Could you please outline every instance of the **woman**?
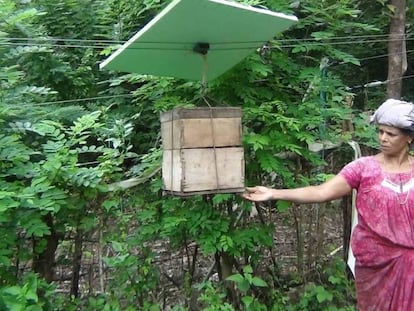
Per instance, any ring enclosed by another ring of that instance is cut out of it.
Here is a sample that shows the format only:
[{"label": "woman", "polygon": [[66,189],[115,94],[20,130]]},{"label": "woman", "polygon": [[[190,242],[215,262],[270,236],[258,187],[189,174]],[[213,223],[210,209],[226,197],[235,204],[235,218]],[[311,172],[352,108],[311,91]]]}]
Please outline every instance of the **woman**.
[{"label": "woman", "polygon": [[352,234],[351,245],[356,260],[355,273],[358,307],[360,311],[414,311],[414,305],[414,159],[409,153],[409,146],[414,136],[414,107],[412,103],[389,99],[378,108],[370,121],[378,126],[378,136],[380,144],[380,152],[373,156],[363,157],[348,164],[334,177],[321,185],[292,189],[273,189],[262,186],[248,188],[244,198],[251,201],[284,200],[300,203],[312,203],[323,202],[339,198],[350,193],[353,188],[357,190],[356,204],[358,215],[358,223]]}]

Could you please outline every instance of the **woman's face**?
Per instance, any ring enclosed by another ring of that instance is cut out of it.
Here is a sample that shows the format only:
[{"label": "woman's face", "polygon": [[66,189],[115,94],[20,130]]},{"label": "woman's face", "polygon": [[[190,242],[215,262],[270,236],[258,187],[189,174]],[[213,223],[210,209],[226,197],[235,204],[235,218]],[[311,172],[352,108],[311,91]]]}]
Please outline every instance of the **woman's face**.
[{"label": "woman's face", "polygon": [[379,125],[378,130],[378,134],[380,146],[381,151],[386,154],[393,155],[408,151],[408,147],[412,139],[413,138],[403,132],[398,128],[390,126],[383,125]]}]

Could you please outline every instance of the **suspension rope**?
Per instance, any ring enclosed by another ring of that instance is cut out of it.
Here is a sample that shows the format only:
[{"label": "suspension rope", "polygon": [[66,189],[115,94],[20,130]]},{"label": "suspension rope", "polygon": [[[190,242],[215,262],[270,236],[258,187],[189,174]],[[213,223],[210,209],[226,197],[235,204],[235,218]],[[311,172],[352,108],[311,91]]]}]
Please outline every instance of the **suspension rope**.
[{"label": "suspension rope", "polygon": [[220,189],[219,183],[218,166],[218,162],[216,146],[216,141],[215,137],[216,133],[214,126],[214,122],[213,109],[208,100],[206,96],[207,90],[208,65],[207,54],[207,50],[206,52],[202,54],[203,64],[201,84],[201,97],[205,103],[206,103],[209,108],[210,118],[210,125],[211,131],[212,143],[214,162],[216,189]]}]

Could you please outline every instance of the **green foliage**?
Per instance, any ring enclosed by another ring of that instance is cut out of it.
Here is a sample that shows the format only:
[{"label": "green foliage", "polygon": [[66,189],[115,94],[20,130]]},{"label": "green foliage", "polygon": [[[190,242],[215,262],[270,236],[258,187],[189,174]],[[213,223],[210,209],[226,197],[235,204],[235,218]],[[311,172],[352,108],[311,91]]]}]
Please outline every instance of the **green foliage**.
[{"label": "green foliage", "polygon": [[253,275],[253,270],[251,266],[248,265],[243,267],[243,273],[241,274],[239,273],[228,276],[226,280],[234,282],[243,295],[241,299],[244,305],[244,310],[249,311],[259,311],[261,310],[266,311],[267,309],[265,305],[260,302],[260,300],[253,296],[248,293],[252,288],[257,287],[268,287],[268,284],[264,280],[259,277]]},{"label": "green foliage", "polygon": [[[374,107],[383,92],[348,87],[384,77],[385,60],[363,61],[386,53],[386,40],[368,40],[366,35],[384,34],[392,8],[384,1],[369,3],[351,0],[331,1],[239,1],[252,5],[262,6],[299,16],[299,23],[273,40],[222,76],[209,84],[205,95],[199,82],[134,74],[98,71],[97,63],[149,21],[169,1],[153,0],[138,1],[46,0],[19,1],[3,0],[0,6],[0,177],[0,310],[48,310],[47,301],[54,301],[54,310],[161,310],[160,277],[156,251],[150,247],[154,242],[167,241],[174,252],[195,244],[200,253],[193,259],[230,257],[235,265],[246,267],[228,279],[236,284],[239,307],[248,310],[352,310],[348,299],[352,290],[343,275],[343,267],[327,269],[324,278],[304,287],[298,300],[291,298],[283,288],[270,281],[281,277],[274,271],[260,276],[258,268],[265,261],[263,249],[272,249],[274,228],[260,215],[260,221],[249,218],[252,206],[234,195],[197,196],[185,199],[163,195],[159,170],[161,163],[159,113],[180,106],[230,105],[243,107],[243,126],[246,167],[246,184],[263,184],[291,187],[324,181],[313,173],[325,164],[320,154],[309,152],[308,144],[327,141],[340,144],[352,138],[369,147],[375,147],[375,134],[358,112]],[[105,270],[112,272],[104,293],[86,295],[85,299],[74,299],[53,295],[55,289],[44,284],[40,277],[20,278],[21,263],[26,263],[50,250],[50,238],[67,243],[74,233],[82,233],[85,238],[99,229],[104,231],[100,241],[108,252],[104,258]],[[205,310],[236,310],[237,301],[232,305],[222,283],[201,282],[198,300]],[[185,294],[196,294],[194,288],[199,276],[186,266]],[[138,185],[131,191],[115,186],[122,178],[134,178]],[[353,134],[342,133],[343,120],[353,120],[356,130]],[[288,202],[277,202],[278,211],[286,211],[291,207]],[[347,100],[353,97],[356,113]],[[171,309],[178,311],[187,308],[177,305]],[[117,97],[96,100],[101,95]],[[412,18],[412,10],[409,6],[406,15]],[[354,36],[366,36],[359,41]],[[407,36],[413,31],[408,26]]]},{"label": "green foliage", "polygon": [[232,305],[225,301],[226,294],[222,292],[218,289],[210,282],[206,282],[198,285],[197,287],[201,293],[198,299],[199,302],[201,302],[202,306],[200,310],[207,311],[233,311],[235,310]]},{"label": "green foliage", "polygon": [[114,254],[113,256],[104,258],[105,265],[117,276],[113,281],[108,284],[113,297],[123,297],[124,305],[135,305],[138,309],[142,308],[151,301],[149,295],[156,288],[158,277],[159,277],[153,263],[154,257],[150,250],[143,246],[139,254],[135,254],[133,250],[137,247],[137,240],[132,237],[128,237],[126,242],[122,243],[115,240],[110,241]]},{"label": "green foliage", "polygon": [[252,275],[253,271],[252,267],[250,266],[246,266],[244,267],[243,268],[243,274],[234,274],[228,277],[227,278],[228,281],[232,281],[236,283],[237,287],[244,293],[246,293],[252,286],[261,287],[266,287],[268,286],[265,281],[264,282],[261,278]]},{"label": "green foliage", "polygon": [[377,128],[367,123],[366,116],[364,119],[364,115],[361,117],[355,117],[354,120],[355,125],[356,129],[355,133],[355,137],[361,144],[369,147],[373,149],[379,149],[379,143],[377,137]]},{"label": "green foliage", "polygon": [[[40,280],[33,274],[27,274],[22,281],[22,285],[18,284],[12,286],[8,286],[0,288],[0,309],[6,311],[47,311],[52,310],[52,307],[48,301],[55,288],[51,285],[46,284],[44,281]],[[39,291],[44,291],[43,295],[39,297]]]},{"label": "green foliage", "polygon": [[[0,273],[5,290],[4,294],[8,304],[19,304],[24,308],[32,299],[25,286],[12,285],[18,281],[12,271],[20,268],[14,262],[24,261],[42,254],[50,247],[48,239],[63,235],[73,227],[77,227],[87,231],[92,229],[96,226],[95,214],[100,211],[100,205],[92,203],[106,193],[105,182],[116,180],[116,174],[127,155],[130,155],[127,136],[131,134],[131,129],[128,123],[116,122],[116,130],[105,125],[103,112],[96,112],[79,118],[69,129],[56,121],[44,121],[34,124],[16,123],[0,137],[1,176],[0,187],[8,190],[0,192],[0,218],[2,234],[0,260]],[[30,240],[36,241],[32,250],[25,250],[24,245]],[[114,143],[114,137],[122,140],[122,145]],[[93,139],[98,145],[86,145]],[[35,308],[37,300],[30,310],[40,310]],[[50,270],[55,262],[49,262]]]},{"label": "green foliage", "polygon": [[274,292],[270,310],[275,311],[352,311],[356,310],[355,305],[355,299],[353,286],[353,281],[347,278],[345,271],[345,265],[341,258],[334,257],[332,261],[322,268],[320,278],[318,283],[311,282],[300,288],[290,288],[289,293],[285,293],[278,291]]}]

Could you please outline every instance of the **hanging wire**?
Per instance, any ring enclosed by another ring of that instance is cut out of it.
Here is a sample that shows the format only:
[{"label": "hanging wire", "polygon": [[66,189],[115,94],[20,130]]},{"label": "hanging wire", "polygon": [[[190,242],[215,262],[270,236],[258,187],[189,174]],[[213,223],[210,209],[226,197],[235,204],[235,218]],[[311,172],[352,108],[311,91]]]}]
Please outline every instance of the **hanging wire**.
[{"label": "hanging wire", "polygon": [[[67,42],[65,41],[74,42],[84,42],[91,43],[95,42],[98,43],[119,44],[123,44],[128,41],[115,40],[93,39],[83,39],[67,38],[45,37],[9,37],[6,39],[10,40],[41,41],[50,41]],[[388,40],[389,34],[373,34],[371,35],[343,36],[335,36],[324,39],[325,40],[343,40],[348,39],[351,44],[356,39],[381,38],[385,38],[385,42]],[[275,41],[282,42],[290,42],[313,41],[318,41],[322,39],[314,38],[303,38],[301,39],[278,39]],[[238,43],[260,43],[261,41],[247,41],[245,42],[235,42]],[[228,42],[215,42],[215,44],[228,44]],[[192,44],[195,42],[179,42],[184,43]],[[178,42],[165,42],[171,44],[175,44]],[[149,43],[162,43],[154,41],[152,42],[146,42]]]},{"label": "hanging wire", "polygon": [[[49,44],[41,45],[33,43],[34,44],[24,44],[27,46],[43,46],[48,47],[71,48],[103,48],[103,46],[97,46],[75,45],[57,45],[59,44],[51,45]],[[393,53],[383,54],[357,59],[360,61],[371,60],[396,55],[407,54],[411,54],[414,50],[409,50],[399,53]],[[253,47],[246,47],[240,48],[242,47],[226,48],[214,48],[211,50],[230,50],[257,49],[257,46]],[[164,48],[156,47],[159,50],[177,50],[175,51],[183,50],[187,51],[189,49],[179,48]],[[22,46],[21,44],[13,43],[3,43],[2,44],[0,40],[0,46]],[[144,50],[148,49],[149,50],[155,48],[155,47],[149,48],[139,47],[129,47],[129,49]],[[330,43],[312,43],[311,46],[318,46],[331,45]],[[280,46],[277,48],[288,48],[286,47],[293,48],[301,45],[288,45]],[[271,47],[266,44],[266,50],[276,49],[275,47]],[[344,62],[340,62],[335,65],[347,64]],[[357,42],[353,41],[349,43],[355,44]],[[343,44],[348,44],[348,42],[343,42]],[[87,41],[94,41],[92,40],[84,40]],[[390,42],[387,40],[383,40],[385,41]],[[367,43],[366,41],[363,43]]]},{"label": "hanging wire", "polygon": [[16,106],[23,107],[28,106],[32,107],[33,106],[40,106],[49,105],[60,104],[73,103],[85,101],[91,101],[105,99],[109,99],[125,97],[131,97],[134,95],[130,94],[120,94],[118,95],[111,95],[105,96],[93,97],[74,99],[66,100],[52,101],[40,103],[26,104],[16,104]]},{"label": "hanging wire", "polygon": [[[390,42],[401,41],[402,39],[384,39],[382,40],[362,40],[354,41],[356,40],[349,41],[329,42],[312,42],[314,41],[304,42],[308,45],[313,46],[322,46],[343,45],[353,45],[362,44],[375,43]],[[276,48],[294,48],[298,46],[303,46],[300,44],[291,44],[289,45],[283,45]],[[407,41],[411,41],[414,40],[413,38],[409,39],[410,38],[406,38],[403,40]],[[274,49],[274,46],[269,48]]]},{"label": "hanging wire", "polygon": [[[1,42],[0,46],[7,47],[31,46],[46,47],[71,48],[85,48],[100,49],[108,47],[114,47],[111,45],[87,45],[65,44],[33,43],[23,43],[25,44],[14,42]],[[129,50],[151,50],[153,49],[171,51],[186,51],[191,48],[182,47],[182,45],[186,45],[186,43],[172,43],[171,46],[155,46],[158,44],[167,44],[164,42],[139,42],[140,47],[136,44],[128,47]],[[217,43],[213,43],[211,50],[216,51],[246,50],[257,49],[259,44],[260,46],[264,42],[257,42],[254,46],[252,42],[242,42],[236,43],[232,43],[233,46],[225,46],[231,44]],[[358,41],[325,42],[315,42],[311,41],[305,42],[307,46],[329,46],[366,44],[373,43],[378,43],[400,41],[400,40],[362,40]],[[293,44],[283,44],[276,47],[269,46],[269,49],[292,48],[303,46],[300,42]],[[406,41],[410,41],[414,39],[406,39]],[[153,44],[153,46],[149,46],[149,44]],[[173,47],[174,44],[178,46]],[[237,46],[238,43],[241,46]],[[251,44],[253,45],[245,45],[247,44]],[[218,45],[224,45],[221,47]]]},{"label": "hanging wire", "polygon": [[203,61],[203,66],[201,84],[201,95],[204,99],[205,98],[207,91],[207,86],[208,68],[207,55],[202,55]]},{"label": "hanging wire", "polygon": [[215,138],[216,133],[214,123],[213,108],[205,96],[202,96],[202,98],[209,108],[210,118],[210,126],[211,130],[210,134],[212,139],[212,143],[214,162],[215,175],[216,189],[220,189],[219,179],[218,160],[217,151],[216,140],[216,136]]},{"label": "hanging wire", "polygon": [[[174,121],[175,123],[174,116],[174,112],[173,108],[170,112],[171,124],[171,128],[170,130],[171,134],[170,141],[171,145],[170,150],[170,193],[172,196],[174,193],[174,154],[175,146]],[[162,151],[166,153],[166,150]],[[178,144],[180,143],[178,139]],[[181,185],[179,185],[180,187],[181,189]]]},{"label": "hanging wire", "polygon": [[403,76],[400,78],[393,79],[389,79],[384,81],[375,81],[371,82],[361,85],[354,86],[350,87],[347,87],[346,90],[351,90],[365,88],[375,87],[387,84],[387,83],[396,81],[401,80],[409,79],[414,78],[414,75],[409,75],[407,76]]},{"label": "hanging wire", "polygon": [[395,56],[405,54],[409,54],[413,52],[414,52],[414,50],[406,50],[408,51],[397,53],[391,53],[379,55],[369,57],[361,58],[358,60],[361,61],[370,60],[375,59],[387,57],[391,56]]},{"label": "hanging wire", "polygon": [[[111,46],[113,44],[122,44],[127,41],[111,40],[77,39],[71,38],[42,38],[20,37],[11,37],[4,39],[0,39],[0,46],[40,46],[66,48],[102,48]],[[348,40],[350,41],[332,42],[322,42],[318,39],[280,39],[273,41],[277,43],[285,43],[294,42],[294,44],[282,45],[276,48],[292,48],[301,46],[300,42],[313,46],[321,46],[337,44],[350,44],[384,42],[395,41],[399,41],[402,39],[389,39],[389,34],[379,34],[377,35],[339,36],[327,38],[322,41],[335,40]],[[83,98],[57,101],[52,101],[40,103],[18,105],[21,106],[38,106],[78,102],[134,96],[130,94],[122,94],[118,95],[106,96]],[[231,50],[250,49],[257,48],[257,46],[231,47],[231,45],[238,44],[263,43],[256,41],[240,42],[229,43],[221,42],[213,43],[211,50]],[[383,54],[359,59],[361,61],[383,58],[394,55],[407,54],[414,52],[414,50],[409,50],[404,53]],[[359,86],[355,86],[350,89],[355,88],[370,87],[385,84],[396,79],[379,82],[376,81]],[[177,44],[187,44],[180,42],[141,42],[138,44],[162,44],[167,46]],[[66,44],[66,42],[88,43],[99,44],[108,44],[106,45],[92,45]],[[169,50],[189,50],[182,48],[166,47],[160,49]],[[151,48],[133,46],[128,49],[144,50]],[[206,90],[206,86],[204,82],[202,85],[202,95],[204,95]],[[46,42],[65,42],[65,44],[51,44]],[[409,79],[414,77],[412,76],[402,76],[401,79]],[[19,41],[30,41],[28,42],[9,42],[6,40]],[[413,40],[413,38],[404,38],[407,41]],[[223,45],[219,47],[214,48],[214,45]],[[267,47],[274,50],[276,47]],[[354,40],[359,38],[359,41]],[[208,69],[204,68],[205,72]],[[37,42],[42,41],[46,43]],[[342,62],[339,64],[345,64]]]},{"label": "hanging wire", "polygon": [[4,39],[16,41],[22,40],[20,41],[44,41],[71,42],[78,42],[97,43],[118,44],[122,44],[126,42],[126,41],[115,40],[91,39],[86,39],[66,38],[46,37],[5,37],[7,38],[2,38]]},{"label": "hanging wire", "polygon": [[[213,154],[214,162],[215,175],[216,189],[220,189],[219,181],[218,160],[217,154],[216,141],[215,137],[216,133],[214,123],[213,109],[208,100],[206,96],[207,92],[208,68],[208,53],[210,49],[210,43],[201,43],[203,44],[198,43],[193,49],[201,56],[203,61],[203,65],[201,81],[201,96],[202,100],[206,103],[209,108],[209,112],[210,128],[211,129],[210,133],[212,141]],[[204,49],[200,49],[201,46]]]},{"label": "hanging wire", "polygon": [[[20,45],[33,46],[56,47],[63,48],[104,48],[125,43],[127,41],[78,39],[46,38],[7,38],[0,41],[0,46],[22,46]],[[280,39],[273,41],[282,45],[275,47],[270,47],[270,49],[281,48],[292,48],[300,46],[304,43],[311,46],[316,46],[360,44],[401,41],[401,38],[390,38],[389,35],[382,35],[374,36],[369,35],[365,36],[334,37],[322,39],[313,38],[303,39]],[[187,45],[192,48],[193,42],[156,42],[158,41],[148,42],[143,41],[138,43],[133,43],[127,48],[131,50],[143,50],[156,48],[159,50],[188,50],[188,48],[183,48],[182,45]],[[264,43],[261,41],[242,41],[238,42],[211,42],[212,50],[234,50],[255,49],[259,45]],[[414,38],[404,37],[404,41],[412,41]],[[151,45],[162,45],[160,46],[149,46]],[[333,41],[335,40],[342,40],[340,41]],[[16,42],[9,42],[11,41],[18,41]],[[80,44],[82,43],[89,43],[87,44]]]},{"label": "hanging wire", "polygon": [[[107,99],[127,97],[133,97],[133,94],[121,94],[117,95],[111,95],[107,96],[93,97],[74,99],[68,100],[52,101],[40,103],[26,104],[16,104],[16,106],[23,107],[41,106],[58,104],[73,103],[85,101],[99,100],[103,99]],[[414,75],[403,76],[398,79],[392,79],[381,81],[375,81],[360,85],[347,88],[348,90],[359,88],[373,87],[382,85],[395,81],[400,80],[404,80],[414,78]],[[205,96],[202,96],[203,100],[207,100]]]}]

